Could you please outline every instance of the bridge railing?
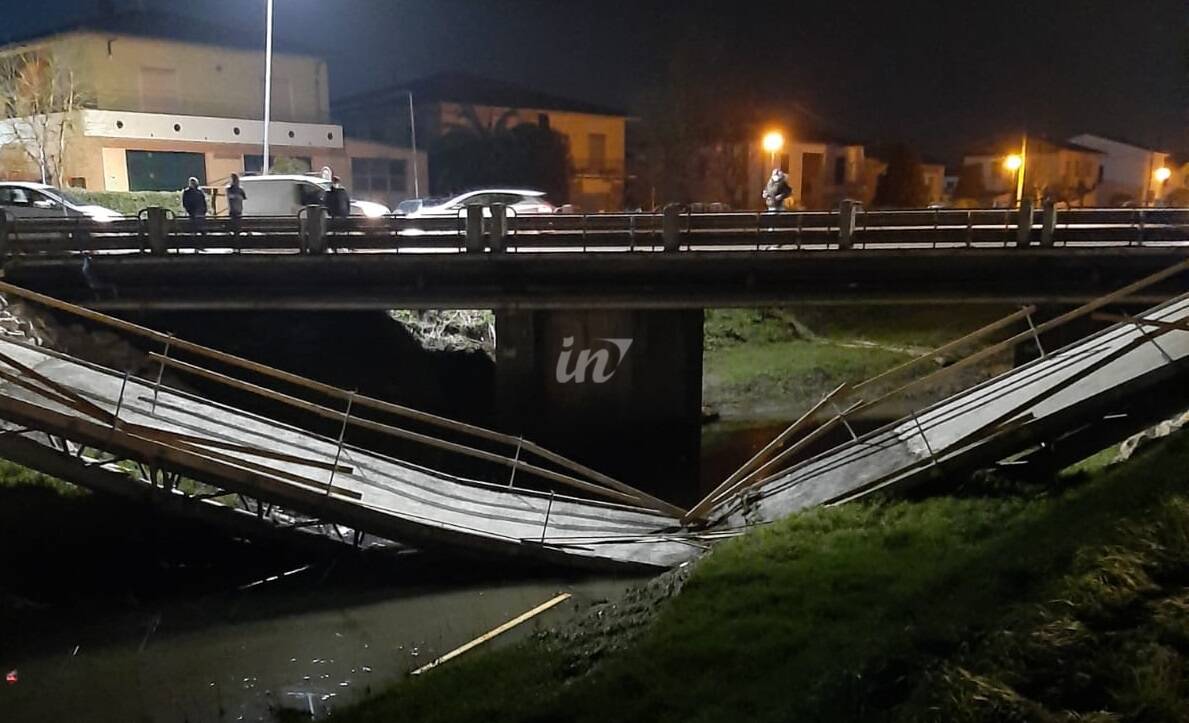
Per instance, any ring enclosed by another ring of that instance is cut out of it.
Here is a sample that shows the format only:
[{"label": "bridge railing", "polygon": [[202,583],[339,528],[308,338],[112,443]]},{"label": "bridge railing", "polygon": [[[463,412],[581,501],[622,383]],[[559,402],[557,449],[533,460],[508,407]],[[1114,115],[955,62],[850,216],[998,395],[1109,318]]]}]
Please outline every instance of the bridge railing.
[{"label": "bridge railing", "polygon": [[0,253],[7,255],[64,255],[94,252],[162,253],[208,250],[318,252],[326,248],[399,252],[485,251],[546,252],[595,250],[658,251],[768,250],[805,247],[827,249],[903,244],[931,246],[1110,243],[1138,244],[1188,240],[1189,208],[1164,208],[980,209],[869,210],[855,205],[849,210],[772,213],[760,212],[515,215],[495,207],[469,221],[461,216],[418,218],[397,216],[326,219],[307,214],[299,217],[183,218],[166,215],[153,224],[145,215],[102,222],[84,218],[16,219],[0,214]]}]

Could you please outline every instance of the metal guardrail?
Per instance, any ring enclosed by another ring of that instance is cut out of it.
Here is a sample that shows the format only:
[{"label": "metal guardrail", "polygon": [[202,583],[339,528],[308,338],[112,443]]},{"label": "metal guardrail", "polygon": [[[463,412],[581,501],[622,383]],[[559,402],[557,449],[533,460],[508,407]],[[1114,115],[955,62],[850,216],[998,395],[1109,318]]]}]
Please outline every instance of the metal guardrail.
[{"label": "metal guardrail", "polygon": [[11,256],[117,252],[163,253],[204,250],[320,252],[324,249],[405,252],[507,252],[784,250],[790,248],[830,249],[896,245],[935,247],[1098,244],[1127,245],[1189,241],[1189,208],[965,209],[870,210],[846,203],[837,211],[690,213],[671,208],[662,213],[514,215],[495,205],[485,213],[457,217],[411,218],[401,216],[326,218],[318,206],[297,217],[174,218],[155,208],[137,216],[102,222],[83,218],[14,219],[0,215],[0,254]]}]

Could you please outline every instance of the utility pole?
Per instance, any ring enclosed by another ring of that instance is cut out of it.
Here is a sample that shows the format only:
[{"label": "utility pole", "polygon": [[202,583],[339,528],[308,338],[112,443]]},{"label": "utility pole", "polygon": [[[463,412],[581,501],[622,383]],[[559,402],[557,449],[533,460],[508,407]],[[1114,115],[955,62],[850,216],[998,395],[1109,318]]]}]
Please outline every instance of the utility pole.
[{"label": "utility pole", "polygon": [[266,42],[265,75],[264,107],[263,120],[263,142],[262,175],[268,175],[269,171],[270,147],[270,140],[271,100],[273,41],[273,0],[266,0]]},{"label": "utility pole", "polygon": [[414,198],[420,198],[419,185],[419,173],[417,151],[416,120],[415,117],[413,95],[412,90],[408,91],[410,124],[413,171]]},{"label": "utility pole", "polygon": [[1025,133],[1022,139],[1020,158],[1021,158],[1021,164],[1017,176],[1016,199],[1016,207],[1020,205],[1024,189],[1025,175],[1028,167],[1027,148],[1027,134]]}]

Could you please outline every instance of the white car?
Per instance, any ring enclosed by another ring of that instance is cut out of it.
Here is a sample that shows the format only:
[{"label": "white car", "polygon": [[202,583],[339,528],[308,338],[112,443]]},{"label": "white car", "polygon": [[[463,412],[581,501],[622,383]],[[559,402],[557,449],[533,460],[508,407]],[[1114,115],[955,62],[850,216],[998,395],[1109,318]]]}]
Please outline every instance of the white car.
[{"label": "white car", "polygon": [[9,181],[0,183],[0,208],[14,218],[45,218],[86,217],[99,222],[110,222],[123,216],[118,212],[101,206],[76,203],[68,199],[60,189],[42,183]]},{"label": "white car", "polygon": [[[319,175],[278,175],[244,176],[239,180],[246,195],[243,206],[244,216],[295,216],[307,205],[321,205],[324,194],[330,187],[331,183]],[[390,210],[381,203],[351,200],[351,215],[378,218],[389,214]],[[217,189],[215,215],[226,215],[226,202],[223,196],[223,189]]]},{"label": "white car", "polygon": [[[464,193],[451,197],[407,200],[398,205],[397,213],[411,218],[451,216],[458,216],[465,207],[475,205],[487,207],[496,203],[504,204],[510,208],[510,215],[543,214],[551,214],[556,212],[556,208],[545,199],[545,192],[526,189],[483,189]],[[490,211],[485,208],[485,215],[490,215]]]}]

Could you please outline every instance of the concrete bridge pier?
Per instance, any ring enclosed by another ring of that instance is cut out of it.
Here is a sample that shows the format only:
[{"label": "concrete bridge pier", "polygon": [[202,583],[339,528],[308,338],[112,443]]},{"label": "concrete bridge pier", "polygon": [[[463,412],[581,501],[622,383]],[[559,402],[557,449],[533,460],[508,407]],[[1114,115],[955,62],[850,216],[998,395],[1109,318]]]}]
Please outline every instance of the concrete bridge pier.
[{"label": "concrete bridge pier", "polygon": [[691,503],[699,497],[698,466],[700,443],[703,333],[702,310],[581,309],[496,311],[496,410],[503,431],[522,435],[675,504]]}]

